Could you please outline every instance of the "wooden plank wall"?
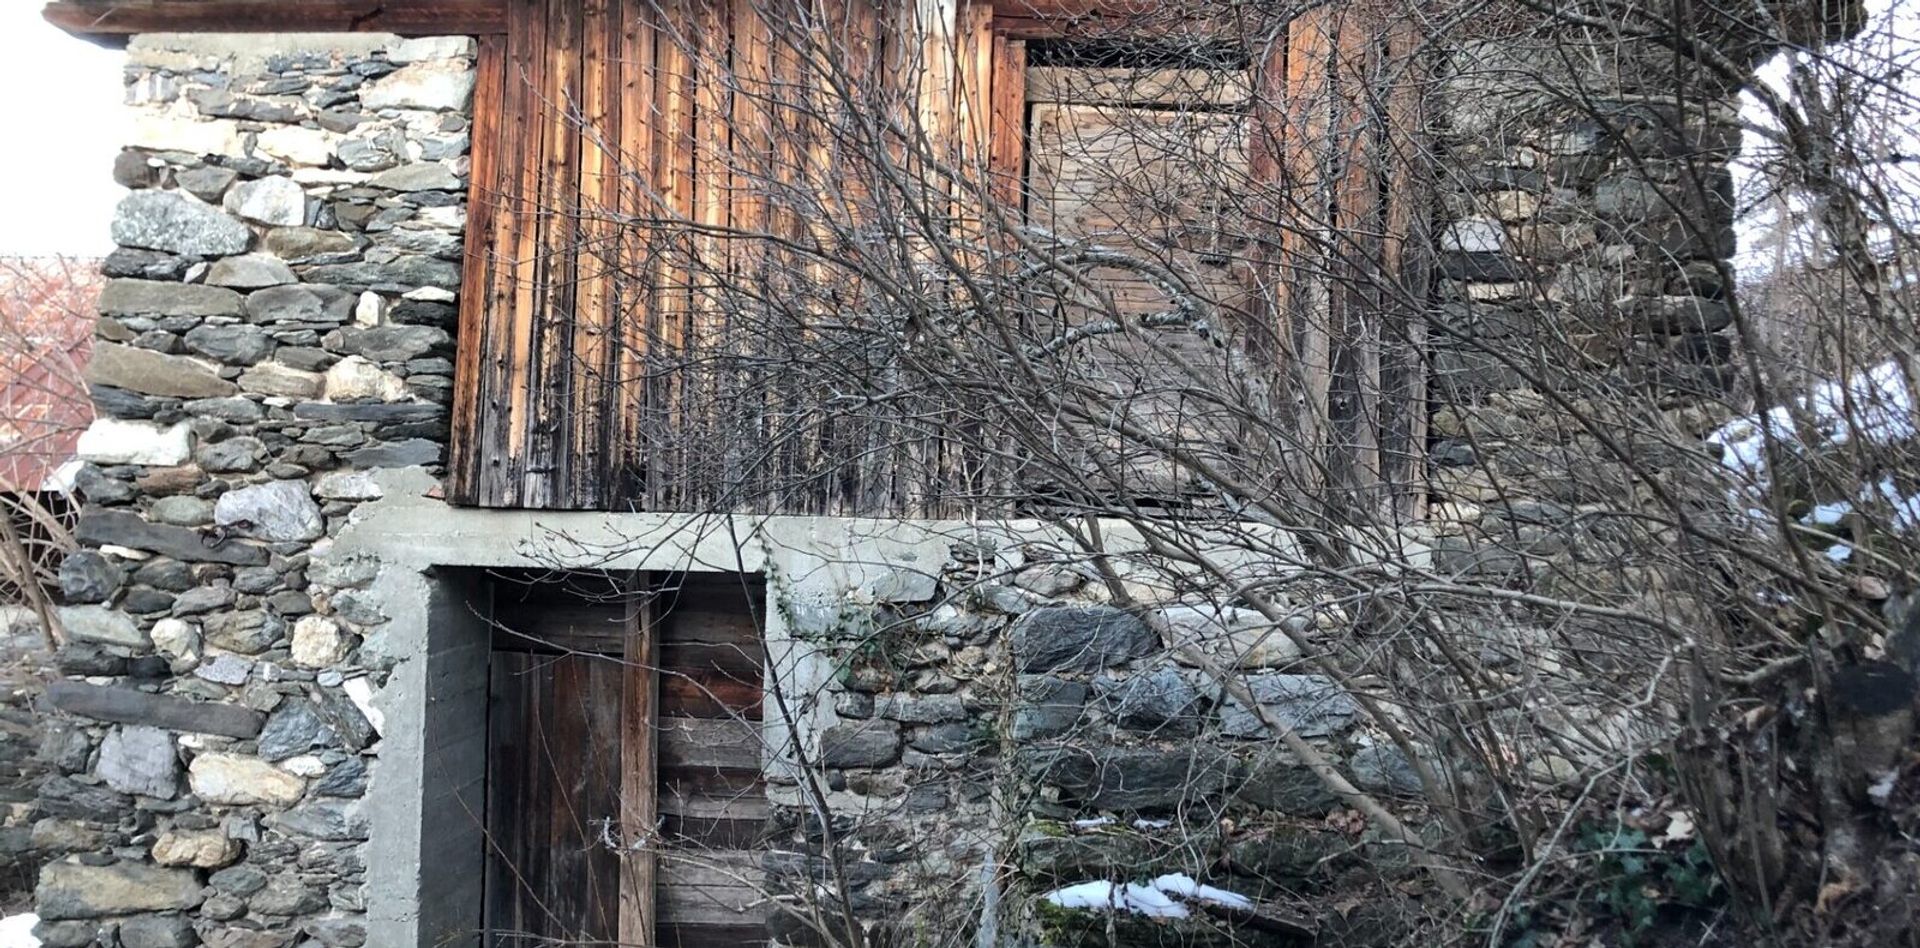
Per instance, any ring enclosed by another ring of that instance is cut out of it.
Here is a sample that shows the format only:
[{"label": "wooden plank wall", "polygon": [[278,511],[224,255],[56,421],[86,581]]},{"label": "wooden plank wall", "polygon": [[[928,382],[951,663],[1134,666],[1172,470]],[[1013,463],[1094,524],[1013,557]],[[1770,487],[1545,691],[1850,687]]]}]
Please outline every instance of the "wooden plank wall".
[{"label": "wooden plank wall", "polygon": [[765,943],[768,892],[759,857],[767,814],[761,734],[763,655],[759,626],[764,592],[757,579],[744,585],[738,575],[700,574],[665,580],[655,607],[661,632],[659,657],[660,709],[656,729],[659,747],[658,792],[662,846],[657,944],[669,948],[714,948]]},{"label": "wooden plank wall", "polygon": [[[924,182],[954,235],[993,230],[966,184],[938,171],[941,164],[981,169],[999,209],[1027,202],[1028,80],[1045,96],[1064,96],[1063,73],[1025,70],[1026,36],[1048,35],[1026,19],[1017,24],[973,0],[507,0],[508,32],[483,40],[449,497],[458,503],[505,507],[940,517],[972,513],[993,482],[966,411],[931,394],[853,409],[825,407],[843,389],[795,370],[814,322],[860,306],[860,288],[832,254],[789,249],[841,237],[870,214],[882,231],[898,233],[901,196],[880,194],[841,130],[855,120],[906,129],[898,146],[911,180]],[[1253,161],[1257,218],[1284,223],[1250,282],[1275,358],[1299,403],[1293,483],[1417,513],[1425,442],[1424,368],[1420,354],[1426,189],[1420,187],[1418,78],[1404,69],[1412,32],[1342,4],[1300,14],[1255,61]],[[1093,100],[1068,109],[1112,105],[1113,76],[1073,78]],[[760,308],[755,300],[819,301]],[[1211,82],[1206,96],[1237,95]]]},{"label": "wooden plank wall", "polygon": [[[475,125],[475,159],[449,494],[455,502],[487,506],[586,509],[727,510],[798,513],[933,513],[943,491],[899,468],[945,471],[937,424],[911,431],[884,416],[831,418],[822,409],[825,393],[799,389],[803,374],[781,368],[805,350],[755,322],[755,301],[819,297],[844,276],[821,270],[831,254],[796,255],[783,242],[805,243],[825,219],[856,223],[872,200],[833,129],[846,84],[869,83],[858,106],[882,112],[910,102],[909,124],[943,161],[985,162],[991,115],[988,81],[997,49],[988,3],[958,0],[611,0],[508,0],[508,33],[483,43]],[[964,194],[947,197],[960,220]]]},{"label": "wooden plank wall", "polygon": [[1257,218],[1279,222],[1278,233],[1268,235],[1255,278],[1255,295],[1276,333],[1271,355],[1298,409],[1292,438],[1307,450],[1296,451],[1289,479],[1316,499],[1357,511],[1379,511],[1404,523],[1424,513],[1427,414],[1423,314],[1427,299],[1431,187],[1427,184],[1418,46],[1414,29],[1369,7],[1326,5],[1302,13],[1277,33],[1257,71],[1252,159]]}]

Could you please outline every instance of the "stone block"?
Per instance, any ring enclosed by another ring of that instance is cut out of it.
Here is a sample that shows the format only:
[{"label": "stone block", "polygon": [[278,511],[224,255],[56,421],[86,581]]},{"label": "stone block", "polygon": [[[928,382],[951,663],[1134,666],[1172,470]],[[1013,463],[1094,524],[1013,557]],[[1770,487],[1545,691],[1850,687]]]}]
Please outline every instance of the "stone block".
[{"label": "stone block", "polygon": [[240,183],[226,193],[222,204],[228,212],[244,219],[271,226],[299,226],[306,223],[306,195],[304,189],[289,177],[271,176]]},{"label": "stone block", "polygon": [[306,484],[300,481],[280,480],[230,491],[220,496],[214,507],[214,522],[232,534],[273,542],[304,541],[316,539],[324,534],[325,521]]},{"label": "stone block", "polygon": [[138,650],[148,648],[150,642],[131,617],[120,611],[100,605],[59,606],[56,616],[70,641]]},{"label": "stone block", "polygon": [[35,893],[35,908],[41,918],[50,920],[87,919],[130,915],[143,912],[183,911],[200,905],[203,890],[194,872],[126,862],[97,866],[61,861],[43,867]]},{"label": "stone block", "polygon": [[305,780],[257,758],[225,753],[203,753],[193,759],[188,769],[189,782],[194,794],[205,802],[224,805],[252,805],[289,806],[299,801],[305,790]]},{"label": "stone block", "polygon": [[249,740],[258,734],[264,721],[262,713],[243,707],[142,692],[123,687],[91,685],[79,682],[62,680],[49,683],[47,693],[49,701],[56,709],[72,714],[113,723],[144,724],[175,731],[221,735]]},{"label": "stone block", "polygon": [[361,95],[362,105],[370,110],[391,108],[442,111],[464,111],[471,101],[476,79],[474,71],[462,62],[436,60],[411,63],[365,87]]},{"label": "stone block", "polygon": [[87,382],[99,386],[109,386],[149,395],[195,398],[224,397],[237,392],[234,383],[221,379],[214,368],[196,359],[165,354],[122,344],[96,342],[85,374]]},{"label": "stone block", "polygon": [[244,300],[239,294],[223,287],[137,279],[116,279],[108,282],[98,297],[98,309],[102,314],[112,316],[197,317],[237,316],[243,311]]},{"label": "stone block", "polygon": [[210,543],[208,537],[193,529],[148,523],[136,514],[128,511],[89,509],[84,512],[76,529],[76,539],[93,547],[112,545],[153,552],[185,562],[212,562],[244,566],[263,565],[269,557],[264,549],[233,541]]},{"label": "stone block", "polygon": [[83,460],[102,465],[130,464],[156,466],[179,465],[191,455],[191,428],[186,422],[168,426],[147,422],[101,417],[95,419],[81,435],[76,445],[76,456]]},{"label": "stone block", "polygon": [[826,729],[821,736],[821,765],[832,768],[871,768],[888,766],[899,759],[902,738],[899,726],[891,721],[875,719],[863,721],[844,722]]},{"label": "stone block", "polygon": [[177,793],[181,768],[173,738],[168,732],[154,727],[133,725],[112,729],[102,741],[96,773],[109,787],[122,792],[163,799],[172,799]]},{"label": "stone block", "polygon": [[[1318,737],[1337,733],[1352,724],[1359,710],[1353,698],[1327,676],[1277,673],[1247,675],[1246,684],[1256,702],[1283,727],[1303,737]],[[1219,711],[1222,730],[1232,737],[1250,738],[1270,736],[1271,732],[1255,711],[1229,695]]]},{"label": "stone block", "polygon": [[1078,607],[1056,606],[1035,609],[1022,616],[1011,631],[1011,648],[1017,669],[1026,673],[1061,671],[1096,671],[1151,654],[1160,648],[1160,638],[1142,620],[1126,612],[1112,607],[1096,606]]},{"label": "stone block", "polygon": [[119,245],[193,256],[220,256],[246,252],[253,236],[245,224],[214,207],[173,191],[137,191],[120,200],[110,227],[112,239]]}]

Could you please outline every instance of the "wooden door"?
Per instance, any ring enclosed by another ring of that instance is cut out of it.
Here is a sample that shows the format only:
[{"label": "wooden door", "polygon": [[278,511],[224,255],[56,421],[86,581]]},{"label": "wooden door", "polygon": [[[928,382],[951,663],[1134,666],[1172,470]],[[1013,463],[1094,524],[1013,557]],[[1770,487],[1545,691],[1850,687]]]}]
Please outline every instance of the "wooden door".
[{"label": "wooden door", "polygon": [[622,668],[604,656],[496,650],[491,659],[490,737],[486,903],[486,948],[582,943],[611,942],[619,935],[620,855],[605,839],[619,831]]},{"label": "wooden door", "polygon": [[745,585],[736,574],[703,574],[663,583],[654,606],[660,631],[660,693],[658,785],[662,848],[658,889],[658,943],[665,948],[725,948],[766,943],[767,892],[759,854],[768,814],[760,733],[764,666],[757,614],[763,597],[757,580]]},{"label": "wooden door", "polygon": [[589,574],[536,580],[511,576],[495,586],[491,677],[484,927],[486,948],[589,943],[725,948],[765,943],[766,891],[758,851],[767,814],[759,735],[763,660],[756,616],[761,600],[759,584],[744,585],[738,576],[665,579],[649,587]]},{"label": "wooden door", "polygon": [[[1222,344],[1243,321],[1248,253],[1239,202],[1245,169],[1245,72],[1224,70],[1034,66],[1026,71],[1028,219],[1062,241],[1059,259],[1071,261],[1084,252],[1090,262],[1072,267],[1084,278],[1073,293],[1035,300],[1033,331],[1040,340],[1067,339],[1102,324],[1126,331],[1092,332],[1058,354],[1055,367],[1073,387],[1097,394],[1109,412],[1149,438],[1116,435],[1117,426],[1085,425],[1060,441],[1087,455],[1077,467],[1081,482],[1123,501],[1180,505],[1211,495],[1189,465],[1175,464],[1156,442],[1175,444],[1232,472],[1243,418],[1233,410],[1246,373],[1235,366],[1236,350]],[[1051,485],[1029,483],[1038,492]]]}]

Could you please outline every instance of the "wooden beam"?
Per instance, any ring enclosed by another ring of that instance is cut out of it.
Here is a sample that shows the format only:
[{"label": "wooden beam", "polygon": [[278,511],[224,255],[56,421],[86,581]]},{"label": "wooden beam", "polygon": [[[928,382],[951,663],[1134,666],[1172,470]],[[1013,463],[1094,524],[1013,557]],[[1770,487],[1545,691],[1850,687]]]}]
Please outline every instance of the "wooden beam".
[{"label": "wooden beam", "polygon": [[56,0],[45,5],[43,18],[70,34],[112,43],[132,34],[152,32],[389,32],[407,35],[485,35],[506,32],[505,3],[501,0]]}]

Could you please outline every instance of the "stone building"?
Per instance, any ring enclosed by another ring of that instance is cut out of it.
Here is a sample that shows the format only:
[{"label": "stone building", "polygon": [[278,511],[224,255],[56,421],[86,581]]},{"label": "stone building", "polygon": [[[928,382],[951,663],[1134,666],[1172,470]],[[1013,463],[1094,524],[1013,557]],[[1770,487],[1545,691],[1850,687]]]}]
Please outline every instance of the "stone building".
[{"label": "stone building", "polygon": [[[132,138],[111,166],[123,187],[89,377],[99,412],[80,478],[83,550],[63,566],[65,642],[40,752],[54,769],[35,805],[58,849],[38,877],[39,937],[56,948],[506,945],[515,931],[568,943],[735,944],[871,938],[890,943],[1105,940],[1107,918],[1074,900],[1147,905],[1147,937],[1366,940],[1371,920],[1300,901],[1354,862],[1392,869],[1418,861],[1400,839],[1328,828],[1340,798],[1273,734],[1294,734],[1370,793],[1417,795],[1419,776],[1351,693],[1303,664],[1300,644],[1258,611],[1186,594],[1126,560],[1148,542],[1119,522],[1106,539],[1114,573],[1054,554],[1076,547],[1071,523],[859,495],[711,503],[693,465],[666,489],[637,480],[612,357],[590,347],[616,327],[622,283],[589,273],[596,225],[635,221],[612,160],[676,148],[674,75],[667,24],[630,5],[420,0],[379,5],[82,0],[52,4],[48,16],[78,32],[124,37]],[[1554,60],[1520,40],[1482,39],[1439,50],[1424,123],[1388,124],[1391,135],[1422,135],[1451,159],[1430,183],[1431,219],[1396,233],[1436,257],[1431,357],[1389,354],[1372,385],[1403,385],[1419,412],[1383,422],[1371,469],[1423,495],[1423,548],[1467,572],[1551,555],[1557,523],[1453,515],[1489,500],[1483,466],[1540,464],[1539,439],[1471,430],[1450,407],[1473,402],[1523,419],[1537,410],[1532,377],[1466,343],[1608,312],[1644,344],[1715,351],[1732,209],[1719,183],[1710,206],[1670,207],[1658,184],[1723,177],[1736,140],[1728,84],[1703,102],[1657,94],[1673,82],[1630,54],[1588,68],[1624,115],[1612,129],[1554,96],[1557,78],[1510,64]],[[1033,51],[1100,24],[1100,3],[925,4],[954,86],[1011,102],[1012,139],[1039,149],[1049,139],[1022,121],[1048,104],[1022,69],[1112,69],[1098,57],[1028,66]],[[1538,512],[1582,499],[1563,471],[1538,475]],[[1295,23],[1296,56],[1337,35],[1325,9]],[[1380,220],[1397,221],[1400,180],[1376,168]],[[561,244],[544,227],[563,217],[541,188],[585,221]],[[1299,636],[1340,634],[1337,609],[1305,618]],[[1271,567],[1239,542],[1218,555],[1254,573]],[[1002,118],[976,101],[955,134]],[[1241,63],[1258,89],[1274,62],[1256,53]],[[662,158],[656,190],[674,194],[676,166]],[[1257,533],[1268,551],[1294,542],[1279,529]],[[1536,276],[1554,288],[1548,306],[1529,296]],[[993,170],[1026,167],[987,146]]]}]

